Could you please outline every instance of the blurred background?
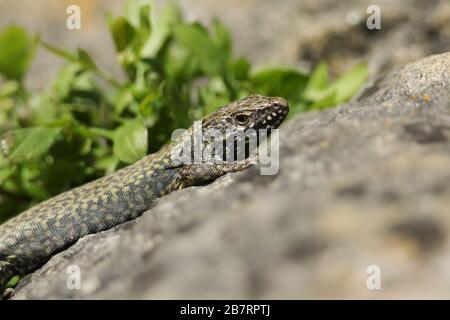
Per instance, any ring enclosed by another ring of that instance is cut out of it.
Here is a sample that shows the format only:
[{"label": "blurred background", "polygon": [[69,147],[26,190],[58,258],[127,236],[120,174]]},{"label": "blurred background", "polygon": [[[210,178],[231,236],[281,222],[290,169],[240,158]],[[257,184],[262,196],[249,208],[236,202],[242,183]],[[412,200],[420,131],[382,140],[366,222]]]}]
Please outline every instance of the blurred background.
[{"label": "blurred background", "polygon": [[[320,60],[328,61],[334,74],[342,72],[352,65],[362,61],[369,61],[371,74],[434,53],[444,52],[450,48],[450,2],[446,0],[427,1],[415,0],[346,0],[342,1],[326,0],[180,0],[179,3],[187,19],[191,21],[198,20],[208,24],[213,17],[219,17],[232,32],[236,55],[243,55],[251,58],[254,63],[268,65],[281,64],[299,66],[309,69]],[[12,23],[24,26],[32,32],[40,33],[45,40],[62,47],[75,49],[80,46],[92,53],[95,60],[106,69],[119,73],[119,69],[115,61],[114,45],[111,39],[105,20],[106,11],[119,14],[124,2],[120,0],[36,0],[0,0],[0,29]],[[52,79],[62,61],[41,49],[27,79],[33,88],[41,88],[48,80]],[[78,4],[82,11],[82,30],[69,30],[64,26],[68,15],[64,12],[69,4]],[[381,8],[382,20],[381,30],[368,30],[365,26],[365,21],[369,15],[365,12],[369,5],[377,5]],[[160,0],[156,3],[163,4],[165,0]]]}]

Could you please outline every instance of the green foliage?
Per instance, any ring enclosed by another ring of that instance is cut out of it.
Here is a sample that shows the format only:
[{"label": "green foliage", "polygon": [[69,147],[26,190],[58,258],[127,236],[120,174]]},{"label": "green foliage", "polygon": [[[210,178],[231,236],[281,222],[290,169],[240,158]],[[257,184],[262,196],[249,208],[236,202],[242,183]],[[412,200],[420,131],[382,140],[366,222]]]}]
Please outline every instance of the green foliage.
[{"label": "green foliage", "polygon": [[[295,69],[276,67],[254,70],[246,58],[233,56],[231,39],[228,29],[216,19],[209,30],[201,24],[185,22],[177,6],[168,4],[155,16],[151,0],[131,0],[126,3],[122,16],[107,18],[119,62],[126,78],[119,80],[99,68],[87,51],[80,49],[74,53],[45,42],[30,35],[21,27],[12,26],[0,32],[0,75],[4,78],[0,83],[0,144],[0,222],[36,203],[74,187],[100,177],[155,151],[168,141],[174,129],[188,127],[193,121],[229,102],[252,93],[285,97],[290,101],[292,113],[333,106],[349,99],[366,79],[366,66],[358,66],[332,83],[328,82],[328,67],[322,63],[311,75]],[[68,63],[42,92],[31,93],[24,86],[24,78],[38,46],[60,57]]]},{"label": "green foliage", "polygon": [[28,68],[34,55],[36,46],[36,39],[30,38],[25,30],[17,26],[9,26],[0,36],[0,72],[8,78],[16,80],[22,79]]},{"label": "green foliage", "polygon": [[11,163],[18,163],[30,161],[36,161],[47,153],[56,140],[62,128],[32,127],[34,128],[24,128],[12,130],[5,133],[2,138],[2,150],[4,155],[9,159]]},{"label": "green foliage", "polygon": [[114,137],[114,154],[122,161],[126,163],[132,163],[142,158],[147,154],[148,138],[148,134],[147,129],[141,118],[140,119],[132,120],[119,127],[116,131]]},{"label": "green foliage", "polygon": [[330,84],[328,78],[328,68],[326,64],[320,63],[310,77],[306,87],[303,93],[303,98],[309,102],[308,109],[321,109],[335,105],[349,100],[365,82],[367,77],[367,66],[363,64],[358,65]]}]

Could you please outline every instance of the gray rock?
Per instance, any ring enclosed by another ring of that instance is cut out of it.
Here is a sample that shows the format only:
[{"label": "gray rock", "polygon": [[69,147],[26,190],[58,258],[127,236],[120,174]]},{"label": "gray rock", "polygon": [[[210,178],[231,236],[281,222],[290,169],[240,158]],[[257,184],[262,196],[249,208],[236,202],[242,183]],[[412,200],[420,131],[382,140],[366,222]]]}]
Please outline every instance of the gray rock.
[{"label": "gray rock", "polygon": [[[165,197],[140,218],[105,232],[85,237],[67,250],[55,256],[39,270],[24,279],[17,289],[14,299],[81,298],[150,299],[165,298],[448,298],[450,294],[450,217],[450,53],[429,57],[391,72],[375,80],[351,103],[322,112],[299,115],[287,121],[280,131],[280,172],[274,176],[260,176],[258,167],[225,176],[208,186],[188,188]],[[72,264],[81,268],[82,286],[80,290],[67,290],[67,268]],[[366,285],[370,265],[377,265],[381,271],[381,290],[369,290]]]}]

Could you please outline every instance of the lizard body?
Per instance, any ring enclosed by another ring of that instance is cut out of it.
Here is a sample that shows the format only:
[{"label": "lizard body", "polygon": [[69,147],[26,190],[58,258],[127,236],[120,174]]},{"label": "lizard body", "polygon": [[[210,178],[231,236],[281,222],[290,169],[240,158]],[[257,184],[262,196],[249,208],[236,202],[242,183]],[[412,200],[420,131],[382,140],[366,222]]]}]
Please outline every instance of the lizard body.
[{"label": "lizard body", "polygon": [[[0,294],[12,276],[23,276],[39,268],[54,255],[76,242],[81,237],[108,229],[139,216],[149,208],[154,200],[177,189],[193,185],[205,184],[228,172],[241,170],[249,165],[248,160],[217,164],[206,163],[186,164],[174,164],[172,159],[174,148],[180,148],[182,139],[178,139],[162,148],[159,152],[150,155],[139,161],[112,174],[61,194],[45,201],[0,225]],[[289,111],[287,101],[282,98],[273,98],[257,95],[253,95],[225,106],[208,116],[202,119],[203,130],[214,129],[272,129],[278,127]],[[192,128],[184,134],[185,138],[192,134]]]}]

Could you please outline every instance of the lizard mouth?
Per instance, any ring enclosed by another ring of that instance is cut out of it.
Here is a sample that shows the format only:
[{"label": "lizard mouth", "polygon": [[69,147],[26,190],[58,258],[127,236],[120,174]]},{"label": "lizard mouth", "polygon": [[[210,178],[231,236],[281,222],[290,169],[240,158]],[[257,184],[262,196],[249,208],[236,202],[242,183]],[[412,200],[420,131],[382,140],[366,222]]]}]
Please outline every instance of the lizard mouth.
[{"label": "lizard mouth", "polygon": [[283,98],[279,97],[275,97],[277,98],[272,98],[270,111],[267,113],[263,122],[266,121],[268,129],[274,129],[279,127],[283,121],[287,116],[289,112],[289,104],[287,100]]},{"label": "lizard mouth", "polygon": [[289,104],[287,100],[283,98],[279,97],[270,98],[269,102],[259,115],[258,119],[251,128],[256,130],[261,129],[267,129],[269,134],[271,129],[275,129],[278,128],[288,115],[289,111]]}]

